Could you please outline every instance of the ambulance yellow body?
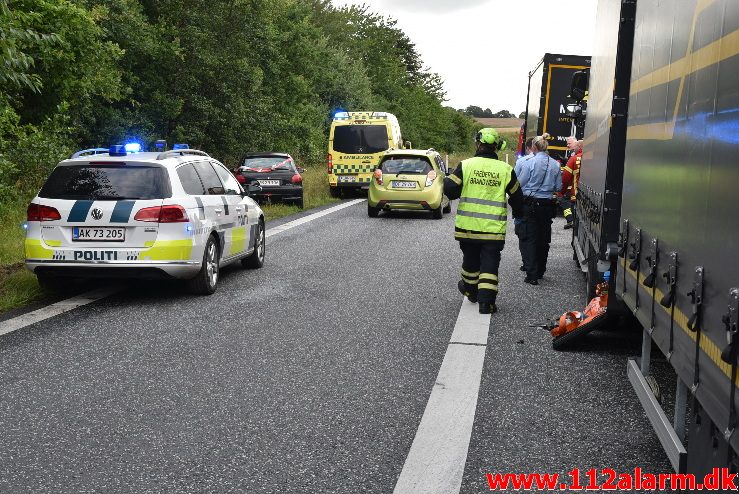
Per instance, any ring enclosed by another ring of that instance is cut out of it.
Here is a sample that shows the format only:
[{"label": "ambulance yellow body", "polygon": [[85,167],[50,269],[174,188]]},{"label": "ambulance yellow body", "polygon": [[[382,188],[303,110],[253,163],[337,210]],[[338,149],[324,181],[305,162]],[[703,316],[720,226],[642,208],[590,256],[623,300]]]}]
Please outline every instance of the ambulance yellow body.
[{"label": "ambulance yellow body", "polygon": [[372,174],[384,152],[394,149],[403,149],[404,145],[398,121],[394,115],[384,112],[337,112],[334,116],[330,131],[328,149],[328,181],[332,197],[341,196],[341,191],[347,189],[365,189],[369,187]]}]

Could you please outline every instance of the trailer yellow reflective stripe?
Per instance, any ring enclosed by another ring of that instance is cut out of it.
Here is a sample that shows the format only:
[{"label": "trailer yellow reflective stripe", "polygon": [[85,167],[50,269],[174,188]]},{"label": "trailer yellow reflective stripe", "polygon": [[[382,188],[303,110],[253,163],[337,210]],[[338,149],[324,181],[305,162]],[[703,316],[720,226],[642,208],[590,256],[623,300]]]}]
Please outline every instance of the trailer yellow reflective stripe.
[{"label": "trailer yellow reflective stripe", "polygon": [[[703,334],[700,341],[700,348],[708,357],[727,377],[730,381],[732,376],[731,366],[721,359],[722,350],[710,339]],[[680,328],[692,341],[696,341],[697,335],[688,329],[688,323],[689,317],[685,314],[676,306],[674,308],[674,318],[675,326]],[[621,265],[632,278],[636,279],[638,287],[643,287],[642,283],[646,277],[643,273],[639,273],[638,279],[635,271],[628,268],[628,264],[625,259]],[[664,293],[657,287],[655,290],[655,297],[658,301],[664,297]],[[655,307],[659,307],[669,316],[671,310],[656,302]],[[734,384],[739,388],[739,373]]]}]

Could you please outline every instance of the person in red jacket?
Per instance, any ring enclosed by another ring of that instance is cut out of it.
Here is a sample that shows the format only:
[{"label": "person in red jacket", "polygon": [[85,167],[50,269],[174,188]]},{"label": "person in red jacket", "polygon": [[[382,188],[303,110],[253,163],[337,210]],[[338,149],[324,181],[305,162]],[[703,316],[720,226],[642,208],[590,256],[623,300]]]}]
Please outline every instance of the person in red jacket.
[{"label": "person in red jacket", "polygon": [[569,159],[566,165],[562,169],[562,188],[559,194],[559,200],[566,222],[564,229],[570,229],[573,227],[574,211],[574,205],[576,200],[577,190],[579,179],[581,162],[583,150],[583,141],[571,137],[567,139],[567,147],[575,153]]}]

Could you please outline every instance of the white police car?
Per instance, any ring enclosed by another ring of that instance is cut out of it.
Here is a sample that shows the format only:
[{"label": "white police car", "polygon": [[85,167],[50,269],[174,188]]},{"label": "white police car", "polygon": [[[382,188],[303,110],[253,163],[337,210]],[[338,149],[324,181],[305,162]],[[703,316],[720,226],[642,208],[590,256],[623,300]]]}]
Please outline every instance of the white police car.
[{"label": "white police car", "polygon": [[41,285],[58,286],[63,277],[107,277],[166,278],[186,279],[190,289],[197,293],[209,294],[215,291],[220,267],[236,261],[250,268],[260,268],[265,260],[265,231],[264,214],[256,202],[246,195],[240,184],[224,166],[204,152],[175,145],[175,150],[158,153],[138,152],[138,145],[112,146],[106,153],[99,149],[81,151],[58,164],[28,208],[25,253],[27,267],[36,274]]}]

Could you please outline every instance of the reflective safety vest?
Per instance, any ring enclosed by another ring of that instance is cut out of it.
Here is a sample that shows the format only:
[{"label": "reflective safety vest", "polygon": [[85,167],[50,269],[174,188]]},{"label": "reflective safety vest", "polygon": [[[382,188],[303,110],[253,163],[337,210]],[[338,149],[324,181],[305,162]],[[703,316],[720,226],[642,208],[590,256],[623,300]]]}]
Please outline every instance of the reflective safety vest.
[{"label": "reflective safety vest", "polygon": [[511,179],[512,167],[504,162],[490,158],[474,157],[462,162],[462,191],[459,201],[456,218],[456,226],[457,230],[455,235],[456,239],[505,240],[507,220],[507,204],[506,189]]}]

